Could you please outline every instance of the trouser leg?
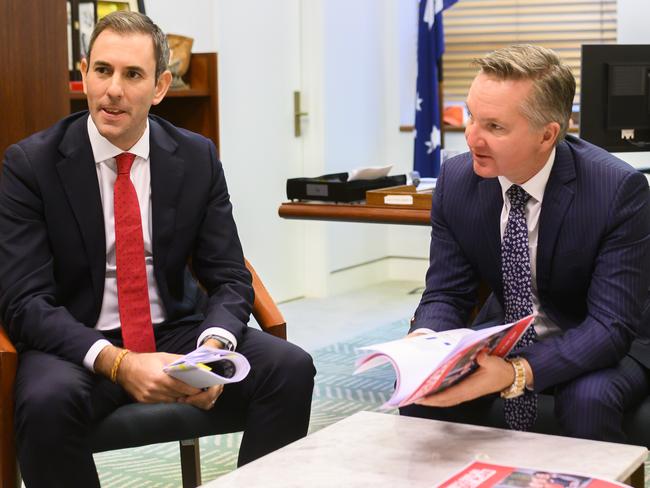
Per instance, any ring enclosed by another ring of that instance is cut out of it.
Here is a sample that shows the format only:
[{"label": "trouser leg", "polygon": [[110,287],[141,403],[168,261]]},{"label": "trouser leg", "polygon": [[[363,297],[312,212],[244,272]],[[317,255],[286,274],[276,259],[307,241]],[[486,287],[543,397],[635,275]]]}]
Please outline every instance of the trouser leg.
[{"label": "trouser leg", "polygon": [[109,381],[57,356],[37,351],[27,351],[20,354],[16,380],[16,396],[15,425],[18,459],[25,484],[30,488],[41,487],[100,486],[91,450],[88,444],[88,433],[94,421],[109,413],[120,404],[129,401],[123,391]]},{"label": "trouser leg", "polygon": [[217,402],[215,409],[219,414],[236,416],[244,414],[244,433],[240,450],[238,464],[240,466],[305,436],[308,430],[315,371],[311,356],[298,347],[286,341],[250,328],[236,350],[248,358],[252,370],[244,381],[226,386],[222,395]]},{"label": "trouser leg", "polygon": [[647,397],[649,389],[648,375],[644,367],[627,355],[616,367],[600,370],[584,375],[557,387],[555,391],[555,414],[564,434],[573,437],[615,442],[626,442],[627,437],[622,428],[624,414]]}]

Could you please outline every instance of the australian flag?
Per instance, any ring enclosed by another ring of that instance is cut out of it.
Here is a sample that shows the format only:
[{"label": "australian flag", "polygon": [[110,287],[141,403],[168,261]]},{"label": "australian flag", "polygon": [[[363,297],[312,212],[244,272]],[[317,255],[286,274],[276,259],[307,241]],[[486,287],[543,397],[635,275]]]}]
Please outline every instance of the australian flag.
[{"label": "australian flag", "polygon": [[441,68],[442,55],[444,51],[444,41],[442,19],[442,12],[458,0],[419,0],[417,66],[417,83],[415,125],[414,170],[418,171],[422,177],[437,177],[440,169],[441,134],[440,129],[440,104],[438,93],[439,72]]}]

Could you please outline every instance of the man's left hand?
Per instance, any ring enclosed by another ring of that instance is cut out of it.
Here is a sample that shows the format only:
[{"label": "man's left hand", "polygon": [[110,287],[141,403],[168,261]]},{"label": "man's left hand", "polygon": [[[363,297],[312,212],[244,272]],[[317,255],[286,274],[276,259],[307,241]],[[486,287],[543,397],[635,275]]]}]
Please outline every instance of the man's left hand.
[{"label": "man's left hand", "polygon": [[182,397],[177,400],[180,403],[187,403],[204,410],[209,410],[213,408],[218,398],[223,391],[224,385],[215,385],[204,390],[197,394],[189,396]]},{"label": "man's left hand", "polygon": [[[178,400],[179,403],[187,403],[199,408],[206,410],[213,408],[218,398],[223,391],[224,385],[216,385],[206,389],[195,395],[183,397]],[[220,349],[225,348],[222,342],[212,338],[205,341],[202,345],[206,345],[213,348]]]},{"label": "man's left hand", "polygon": [[435,407],[451,407],[492,393],[499,392],[510,386],[514,380],[514,371],[512,366],[501,357],[488,355],[485,351],[477,356],[478,369],[458,383],[438,393],[421,398],[414,404]]}]

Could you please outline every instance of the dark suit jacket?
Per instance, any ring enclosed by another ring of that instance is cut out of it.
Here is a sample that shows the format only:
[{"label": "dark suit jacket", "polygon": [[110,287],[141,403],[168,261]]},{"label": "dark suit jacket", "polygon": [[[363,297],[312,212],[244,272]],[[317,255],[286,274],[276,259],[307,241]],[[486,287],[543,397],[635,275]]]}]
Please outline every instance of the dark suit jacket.
[{"label": "dark suit jacket", "polygon": [[[576,138],[569,136],[557,146],[555,161],[545,190],[540,217],[537,253],[537,285],[541,305],[549,318],[563,330],[564,334],[544,339],[520,352],[530,363],[535,375],[535,390],[540,391],[588,372],[614,365],[627,353],[634,338],[648,335],[648,288],[650,277],[650,193],[645,176],[603,150]],[[478,283],[483,280],[489,285],[498,304],[503,304],[500,246],[500,215],[503,203],[500,185],[497,178],[485,179],[474,174],[470,154],[464,154],[450,160],[443,165],[433,198],[430,264],[426,279],[426,288],[411,328],[425,327],[442,330],[466,326],[471,308],[475,303]],[[650,367],[650,349],[639,348],[637,358]]]},{"label": "dark suit jacket", "polygon": [[[12,339],[22,347],[53,353],[80,364],[91,345],[103,336],[93,328],[100,314],[106,267],[104,224],[97,176],[86,125],[88,112],[70,115],[50,128],[10,147],[5,154],[0,185],[0,313]],[[212,142],[201,136],[175,127],[158,117],[150,116],[150,142],[153,249],[155,278],[169,321],[181,321],[187,317],[204,319],[197,335],[210,326],[224,327],[240,340],[245,332],[253,300],[250,274],[245,267],[222,168]],[[207,292],[207,299],[193,278],[187,262],[191,259],[194,273]]]}]

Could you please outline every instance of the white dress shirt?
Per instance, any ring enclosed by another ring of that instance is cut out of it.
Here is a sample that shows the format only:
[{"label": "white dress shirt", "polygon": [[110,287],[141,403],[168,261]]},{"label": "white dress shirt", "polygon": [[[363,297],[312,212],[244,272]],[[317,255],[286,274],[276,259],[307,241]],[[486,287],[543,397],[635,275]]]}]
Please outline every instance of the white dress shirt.
[{"label": "white dress shirt", "polygon": [[[554,162],[556,150],[553,149],[547,161],[541,170],[526,182],[520,185],[531,197],[526,204],[525,211],[528,229],[529,251],[532,281],[533,311],[538,314],[535,323],[535,329],[540,339],[557,333],[561,330],[548,319],[540,305],[536,277],[536,263],[539,228],[539,221],[544,193]],[[502,240],[505,230],[511,205],[506,192],[514,183],[503,176],[499,176],[498,179],[502,189],[503,205],[500,220],[500,234]]]},{"label": "white dress shirt", "polygon": [[[116,272],[116,267],[113,188],[117,175],[117,165],[114,157],[126,151],[115,146],[100,134],[90,116],[87,120],[87,127],[96,168],[104,219],[106,250],[106,268],[102,307],[95,330],[113,330],[120,327]],[[136,156],[130,174],[131,180],[136,190],[142,222],[146,272],[152,324],[155,326],[165,321],[166,315],[154,275],[154,258],[152,248],[151,180],[149,152],[149,126],[148,121],[143,135],[128,151]],[[103,339],[93,344],[85,356],[83,362],[84,366],[92,371],[97,356],[102,349],[111,343]],[[216,326],[206,330],[199,338],[197,346],[209,335],[218,335],[232,342],[236,346],[236,338],[229,332]]]}]

